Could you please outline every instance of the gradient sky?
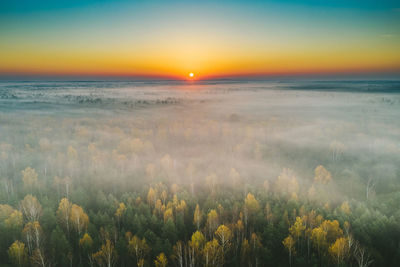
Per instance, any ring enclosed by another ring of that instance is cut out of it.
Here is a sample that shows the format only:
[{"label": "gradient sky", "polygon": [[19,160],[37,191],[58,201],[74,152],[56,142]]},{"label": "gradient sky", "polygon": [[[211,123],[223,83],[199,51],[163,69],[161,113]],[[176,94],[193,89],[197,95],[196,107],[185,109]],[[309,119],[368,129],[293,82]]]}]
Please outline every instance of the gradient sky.
[{"label": "gradient sky", "polygon": [[244,76],[346,74],[400,74],[400,1],[339,0],[233,1],[166,1],[114,1],[102,0],[80,1],[74,0],[42,1],[0,0],[0,76],[24,75],[87,76],[139,76],[183,78],[190,72],[201,78]]}]

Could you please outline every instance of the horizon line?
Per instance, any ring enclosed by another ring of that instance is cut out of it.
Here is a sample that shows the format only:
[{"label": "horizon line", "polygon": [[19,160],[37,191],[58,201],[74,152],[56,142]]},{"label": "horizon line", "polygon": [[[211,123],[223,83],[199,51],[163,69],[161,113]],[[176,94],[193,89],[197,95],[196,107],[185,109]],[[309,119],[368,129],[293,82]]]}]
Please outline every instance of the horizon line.
[{"label": "horizon line", "polygon": [[295,73],[263,74],[249,74],[227,75],[212,75],[196,76],[193,78],[175,75],[116,75],[82,74],[33,74],[11,73],[0,73],[0,81],[138,81],[170,81],[191,82],[214,81],[249,81],[278,80],[287,80],[300,79],[313,80],[317,79],[324,80],[358,80],[400,80],[400,71],[395,71],[393,72],[385,72],[335,73]]}]

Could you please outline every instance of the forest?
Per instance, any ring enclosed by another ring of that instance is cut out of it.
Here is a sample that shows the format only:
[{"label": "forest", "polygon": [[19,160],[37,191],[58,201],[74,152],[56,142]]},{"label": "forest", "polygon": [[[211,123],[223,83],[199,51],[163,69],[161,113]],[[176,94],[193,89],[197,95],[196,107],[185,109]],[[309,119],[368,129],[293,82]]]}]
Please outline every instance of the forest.
[{"label": "forest", "polygon": [[[306,90],[290,84],[260,83],[207,83],[189,86],[178,84],[72,83],[2,83],[0,99],[0,266],[175,266],[184,267],[207,266],[400,266],[400,123],[399,94],[341,90]],[[358,89],[366,84],[334,84]]]}]

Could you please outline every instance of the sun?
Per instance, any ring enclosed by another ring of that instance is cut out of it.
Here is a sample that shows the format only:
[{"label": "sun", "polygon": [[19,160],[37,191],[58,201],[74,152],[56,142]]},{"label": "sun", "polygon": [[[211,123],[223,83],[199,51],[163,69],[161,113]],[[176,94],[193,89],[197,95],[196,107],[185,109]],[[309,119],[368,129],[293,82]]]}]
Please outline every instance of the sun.
[{"label": "sun", "polygon": [[189,73],[189,77],[192,78],[194,77],[194,73],[190,72],[192,73]]}]

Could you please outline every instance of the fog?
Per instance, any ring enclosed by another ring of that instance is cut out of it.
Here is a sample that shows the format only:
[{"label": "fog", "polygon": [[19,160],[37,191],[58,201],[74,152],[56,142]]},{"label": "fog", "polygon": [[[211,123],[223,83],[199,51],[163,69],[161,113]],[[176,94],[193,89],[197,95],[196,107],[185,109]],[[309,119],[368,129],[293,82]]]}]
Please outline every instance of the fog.
[{"label": "fog", "polygon": [[[292,169],[300,182],[300,196],[314,180],[314,168],[321,164],[333,173],[332,186],[340,197],[362,200],[365,196],[360,192],[354,192],[347,186],[356,183],[362,183],[373,171],[377,182],[376,192],[384,194],[388,192],[387,184],[395,180],[399,172],[400,97],[397,91],[389,92],[387,84],[375,85],[372,93],[364,91],[365,83],[350,83],[352,90],[345,91],[345,83],[308,83],[311,90],[307,90],[307,83],[241,82],[194,83],[164,82],[145,83],[77,82],[65,83],[1,83],[1,111],[2,175],[18,180],[18,170],[28,165],[38,170],[41,176],[70,176],[75,184],[87,179],[129,189],[139,184],[166,180],[186,187],[193,183],[195,188],[203,185],[207,176],[213,173],[217,174],[216,185],[235,187],[229,173],[233,167],[240,175],[241,182],[250,188],[261,186],[267,179],[272,185],[284,167]],[[144,178],[148,164],[154,165],[154,175]],[[337,159],[332,158],[335,144],[342,147]],[[195,168],[190,179],[185,172],[190,163]],[[75,157],[68,157],[68,147],[76,151]],[[75,165],[72,171],[65,162]],[[163,166],[162,159],[170,161]]]},{"label": "fog", "polygon": [[[202,198],[228,208],[227,192],[241,195],[243,199],[251,192],[264,204],[268,195],[279,196],[301,203],[315,203],[315,207],[330,207],[331,212],[344,203],[349,203],[352,209],[367,205],[371,211],[400,222],[400,211],[393,213],[400,196],[400,84],[396,82],[313,82],[308,81],[264,82],[34,82],[0,83],[0,203],[16,207],[26,193],[32,193],[55,210],[61,197],[65,197],[94,214],[102,198],[115,198],[129,203],[128,196],[145,198],[149,187],[162,182],[172,195],[178,194],[179,199],[186,197],[191,210]],[[28,167],[34,168],[38,175],[37,183],[23,181],[20,173]],[[314,171],[321,164],[331,175],[330,182],[318,182]],[[57,195],[55,202],[48,194],[49,190]]]}]

